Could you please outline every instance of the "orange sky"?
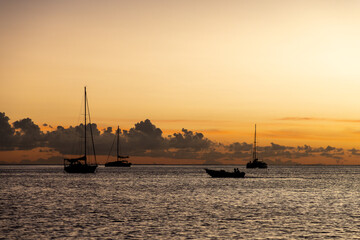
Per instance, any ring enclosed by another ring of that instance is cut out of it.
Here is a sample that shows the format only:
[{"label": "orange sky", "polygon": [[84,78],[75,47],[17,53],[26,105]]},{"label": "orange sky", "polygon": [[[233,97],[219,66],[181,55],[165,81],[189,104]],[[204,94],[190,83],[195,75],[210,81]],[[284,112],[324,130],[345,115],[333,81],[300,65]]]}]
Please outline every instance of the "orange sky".
[{"label": "orange sky", "polygon": [[152,0],[116,1],[94,1],[76,0],[72,1],[0,1],[0,110],[11,118],[10,122],[29,117],[37,124],[61,125],[66,126],[78,124],[84,85],[88,86],[89,100],[93,120],[101,127],[120,125],[124,129],[129,129],[137,122],[148,118],[166,134],[185,129],[202,132],[210,139],[227,143],[252,141],[254,123],[258,124],[259,144],[267,145],[273,142],[284,145],[295,146],[307,144],[316,147],[328,145],[350,149],[359,147],[360,117],[359,107],[360,71],[358,64],[360,57],[360,1],[290,1],[280,0],[238,1],[156,1]]}]

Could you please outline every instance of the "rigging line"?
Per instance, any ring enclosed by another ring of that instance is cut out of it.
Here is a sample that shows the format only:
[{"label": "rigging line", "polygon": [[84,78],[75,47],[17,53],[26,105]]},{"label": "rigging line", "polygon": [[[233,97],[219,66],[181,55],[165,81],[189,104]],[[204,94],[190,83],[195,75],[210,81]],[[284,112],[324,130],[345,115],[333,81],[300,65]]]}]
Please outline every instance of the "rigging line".
[{"label": "rigging line", "polygon": [[119,137],[118,147],[119,149],[119,154],[117,155],[121,155],[122,153],[121,141],[119,140],[121,139],[120,134],[120,129],[118,129],[119,133],[118,131]]},{"label": "rigging line", "polygon": [[81,126],[79,124],[74,127],[70,126],[68,129],[69,133],[71,128],[71,135],[69,135],[74,137],[75,138],[71,138],[72,145],[71,147],[71,151],[68,153],[71,155],[83,155],[83,136],[82,131],[79,132],[76,130],[78,126],[79,128],[79,130]]},{"label": "rigging line", "polygon": [[115,136],[112,143],[111,148],[108,155],[106,162],[108,162],[108,160],[112,151],[116,137],[116,134]]},{"label": "rigging line", "polygon": [[88,98],[86,97],[87,106],[88,110],[89,120],[90,128],[90,132],[92,141],[92,145],[94,154],[95,164],[97,164],[96,159],[96,154],[95,149],[94,140],[92,128],[91,124],[92,126],[90,115],[90,111],[89,107]]},{"label": "rigging line", "polygon": [[[82,121],[80,119],[83,114],[82,115],[83,111],[82,105],[84,100],[82,96],[80,102],[81,102],[79,110],[77,116],[77,121],[75,127],[71,130],[74,130],[75,134],[75,137],[72,142],[71,150],[69,155],[82,155],[82,137],[83,137],[81,133],[76,132],[76,127],[79,126],[79,128]],[[71,124],[68,128],[69,132],[72,127]],[[76,119],[76,117],[73,118]]]},{"label": "rigging line", "polygon": [[[83,108],[82,106],[84,105],[82,105],[84,101],[83,97],[81,97],[81,102],[79,110],[79,114],[77,116],[77,122],[75,126],[75,127],[80,125],[82,123],[83,119],[79,119],[81,118],[82,115],[83,117]],[[75,116],[74,119],[76,119]]]}]

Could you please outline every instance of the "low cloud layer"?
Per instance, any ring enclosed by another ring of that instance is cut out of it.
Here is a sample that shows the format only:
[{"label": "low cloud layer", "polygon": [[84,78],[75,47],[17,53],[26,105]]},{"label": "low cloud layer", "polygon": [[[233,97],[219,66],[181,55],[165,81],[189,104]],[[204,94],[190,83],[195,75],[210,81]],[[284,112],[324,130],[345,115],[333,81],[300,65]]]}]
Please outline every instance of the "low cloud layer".
[{"label": "low cloud layer", "polygon": [[[183,159],[202,160],[209,163],[232,163],[241,161],[244,163],[251,158],[252,150],[252,144],[244,142],[236,142],[229,144],[224,144],[213,141],[207,138],[201,133],[192,131],[184,128],[180,131],[164,137],[162,130],[154,125],[149,119],[135,123],[134,127],[128,130],[120,130],[121,153],[133,156],[162,157],[173,159]],[[8,116],[4,113],[0,113],[0,151],[30,150],[36,148],[45,148],[49,151],[57,152],[61,155],[77,154],[81,154],[83,143],[82,137],[84,132],[84,124],[78,126],[66,128],[62,126],[54,127],[50,127],[51,131],[43,132],[38,125],[33,122],[30,118],[26,118],[16,121],[11,124]],[[319,156],[329,159],[342,160],[345,154],[352,156],[360,155],[360,151],[356,149],[347,150],[330,146],[324,147],[314,148],[308,145],[294,147],[281,145],[272,142],[269,146],[260,146],[257,148],[259,156],[270,164],[296,164],[296,160],[300,158],[313,158]],[[94,122],[91,126],[94,137],[97,155],[108,155],[112,145],[115,150],[114,142],[115,138],[115,130],[110,127],[100,130]],[[40,158],[37,162],[42,163],[59,162],[59,157],[47,160]],[[90,124],[86,126],[90,130]],[[110,154],[114,155],[115,151]]]},{"label": "low cloud layer", "polygon": [[322,118],[304,117],[285,117],[277,120],[288,121],[319,121],[336,122],[354,123],[359,123],[360,121],[360,119],[340,119],[326,118]]}]

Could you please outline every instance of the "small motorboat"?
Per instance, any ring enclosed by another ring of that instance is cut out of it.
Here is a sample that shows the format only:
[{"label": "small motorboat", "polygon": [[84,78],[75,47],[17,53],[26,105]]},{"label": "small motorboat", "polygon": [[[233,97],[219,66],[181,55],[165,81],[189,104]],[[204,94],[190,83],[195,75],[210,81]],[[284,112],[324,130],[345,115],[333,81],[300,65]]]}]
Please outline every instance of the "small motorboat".
[{"label": "small motorboat", "polygon": [[240,172],[237,168],[233,170],[235,171],[233,172],[228,172],[224,170],[214,170],[206,169],[205,167],[205,170],[211,177],[216,178],[244,178],[245,176],[245,172]]}]

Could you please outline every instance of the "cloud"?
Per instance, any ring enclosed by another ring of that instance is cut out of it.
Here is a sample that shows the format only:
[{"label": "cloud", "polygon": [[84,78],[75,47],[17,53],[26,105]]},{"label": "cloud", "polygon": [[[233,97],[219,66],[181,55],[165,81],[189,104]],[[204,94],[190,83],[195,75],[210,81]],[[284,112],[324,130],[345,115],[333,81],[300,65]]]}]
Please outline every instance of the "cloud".
[{"label": "cloud", "polygon": [[[330,146],[325,147],[313,148],[309,145],[299,146],[295,147],[282,145],[274,143],[271,143],[270,146],[258,146],[257,151],[258,155],[270,164],[293,164],[293,160],[301,158],[313,157],[320,156],[333,159],[339,160],[343,159],[344,153],[344,149]],[[251,157],[252,144],[242,143],[235,143],[225,146],[230,152],[228,155],[230,159],[239,158],[250,159]],[[285,161],[279,162],[279,159],[288,159]]]},{"label": "cloud", "polygon": [[[224,162],[229,161],[246,162],[251,159],[253,145],[245,142],[236,142],[228,144],[217,143],[206,138],[202,132],[195,132],[184,128],[180,131],[164,137],[161,129],[157,127],[148,119],[136,123],[133,127],[128,130],[120,130],[120,145],[121,153],[132,156],[162,157],[173,159],[189,159],[209,162],[210,161]],[[83,124],[73,127],[71,126],[66,128],[59,126],[45,133],[41,131],[39,126],[34,123],[29,117],[15,122],[11,125],[8,118],[4,113],[0,113],[0,150],[33,149],[37,147],[42,147],[44,152],[60,153],[62,155],[82,155],[84,128]],[[332,146],[314,148],[308,145],[294,147],[272,143],[267,146],[258,146],[257,150],[259,157],[270,163],[277,164],[295,164],[294,160],[301,158],[314,158],[318,156],[340,161],[344,157],[345,153],[343,149]],[[105,128],[100,131],[94,122],[91,126],[93,131],[97,155],[115,155],[116,143],[116,133],[111,127]],[[360,155],[360,150],[352,149],[347,151],[353,155]],[[39,159],[39,163],[53,160]],[[88,124],[86,129],[90,129],[90,124]],[[112,146],[113,151],[109,152]]]},{"label": "cloud", "polygon": [[321,156],[329,158],[338,159],[342,159],[344,154],[344,149],[342,148],[338,148],[330,146],[325,147],[327,148],[322,147],[316,148],[312,148],[311,146],[305,145],[303,146],[298,146],[297,148],[298,152],[303,152],[309,154],[309,156],[315,154],[315,153],[320,155]]},{"label": "cloud", "polygon": [[285,157],[289,159],[294,159],[304,157],[316,156],[317,155],[329,158],[338,159],[342,159],[342,155],[344,155],[344,152],[342,148],[337,148],[329,146],[325,147],[313,148],[312,147],[307,145],[295,147],[286,146],[282,146],[277,144],[271,143],[271,147],[260,147],[261,151],[262,150],[265,157]]},{"label": "cloud", "polygon": [[259,153],[262,157],[266,158],[267,157],[282,157],[287,158],[289,159],[294,158],[293,151],[294,148],[292,147],[284,146],[277,144],[273,143],[272,142],[270,146],[262,146],[258,147]]},{"label": "cloud", "polygon": [[[323,156],[329,158],[338,159],[339,160],[343,158],[337,154],[333,154],[325,152],[321,153],[320,156]],[[342,154],[341,154],[339,155],[344,155]]]},{"label": "cloud", "polygon": [[275,151],[282,151],[292,149],[294,149],[294,147],[284,146],[278,145],[280,144],[271,143],[271,147],[270,148]]},{"label": "cloud", "polygon": [[[52,148],[61,153],[62,154],[74,154],[74,152],[75,146],[81,147],[82,143],[81,136],[83,136],[84,128],[83,130],[84,126],[85,125],[81,124],[79,126],[66,128],[59,126],[53,131],[47,133],[45,138],[47,147]],[[76,154],[80,154],[81,151],[75,153]]]},{"label": "cloud", "polygon": [[253,146],[254,145],[250,144],[244,142],[242,143],[237,142],[233,143],[225,147],[230,151],[236,152],[251,151]]},{"label": "cloud", "polygon": [[[182,158],[199,158],[198,151],[208,148],[212,142],[204,137],[202,133],[196,133],[183,129],[181,133],[174,133],[173,135],[165,139],[162,135],[162,130],[158,128],[148,119],[135,123],[135,126],[129,130],[120,130],[120,146],[122,154],[128,154],[134,156],[148,156],[159,157]],[[64,128],[60,126],[54,131],[47,133],[46,137],[49,147],[55,149],[63,154],[73,154],[73,147],[83,134],[83,124],[75,127]],[[112,146],[113,151],[109,154],[114,155],[116,147],[115,134],[111,128],[104,128],[101,134],[97,129],[96,123],[91,127],[95,130],[95,141],[97,154],[104,155],[108,155],[111,147]]]},{"label": "cloud", "polygon": [[41,131],[38,125],[36,125],[30,118],[27,118],[20,120],[13,123],[14,128],[17,130],[17,134],[20,135],[18,145],[19,149],[32,149],[37,147],[42,146],[42,142],[44,139],[44,135]]},{"label": "cloud", "polygon": [[302,117],[283,117],[285,118],[281,118],[277,120],[288,121],[312,121],[325,120],[321,118]]},{"label": "cloud", "polygon": [[353,148],[347,151],[351,153],[351,155],[357,156],[360,156],[360,150]]},{"label": "cloud", "polygon": [[175,133],[171,136],[170,134],[168,141],[167,139],[170,148],[185,149],[192,149],[196,151],[199,151],[203,149],[208,149],[212,144],[212,143],[209,139],[205,138],[203,134],[201,133],[193,132],[183,128],[181,133]]},{"label": "cloud", "polygon": [[213,161],[222,159],[226,161],[227,160],[231,160],[233,159],[229,158],[227,153],[222,152],[215,149],[211,149],[210,151],[205,152],[201,155],[201,159],[208,161]]},{"label": "cloud", "polygon": [[0,112],[0,150],[12,150],[15,148],[15,144],[16,140],[14,135],[15,131],[15,130],[9,123],[10,118],[6,116],[4,112]]},{"label": "cloud", "polygon": [[359,123],[360,121],[360,119],[341,119],[323,118],[305,117],[284,117],[276,120],[287,121],[320,121],[337,122],[355,123]]},{"label": "cloud", "polygon": [[28,159],[21,160],[19,164],[63,164],[63,158],[60,156],[53,156],[46,159],[42,158],[40,158],[34,161],[32,161]]},{"label": "cloud", "polygon": [[150,120],[146,118],[146,120],[135,124],[135,127],[130,129],[129,131],[123,131],[123,137],[125,137],[125,146],[129,152],[144,152],[148,150],[162,149],[164,145],[164,138],[162,137],[162,133],[161,129],[152,124]]}]

